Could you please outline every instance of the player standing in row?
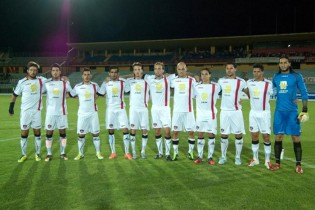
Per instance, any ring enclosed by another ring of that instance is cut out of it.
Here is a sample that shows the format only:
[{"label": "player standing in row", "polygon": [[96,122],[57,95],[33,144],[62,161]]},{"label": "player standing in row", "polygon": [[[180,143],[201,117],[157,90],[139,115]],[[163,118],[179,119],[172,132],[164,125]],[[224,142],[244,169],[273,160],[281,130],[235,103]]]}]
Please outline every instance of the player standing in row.
[{"label": "player standing in row", "polygon": [[273,93],[272,82],[264,78],[264,68],[262,64],[253,64],[253,74],[254,78],[247,81],[247,84],[249,95],[251,109],[249,115],[249,129],[251,133],[252,143],[253,159],[249,162],[248,166],[254,166],[259,164],[259,160],[258,156],[259,150],[259,134],[261,132],[264,143],[265,161],[265,165],[269,170],[271,167],[270,159],[271,149],[270,135],[271,131],[271,121],[270,102],[270,97]]},{"label": "player standing in row", "polygon": [[242,107],[240,103],[243,91],[245,94],[247,89],[246,82],[242,79],[236,76],[236,64],[232,63],[228,63],[225,65],[226,71],[226,76],[219,79],[218,83],[222,90],[221,110],[220,115],[221,147],[222,156],[219,160],[218,164],[225,164],[227,159],[226,160],[226,156],[228,145],[228,137],[230,133],[235,134],[235,145],[236,149],[235,164],[240,166],[242,163],[240,157],[242,149],[243,143],[243,138],[242,134],[245,134],[243,114],[242,111]]},{"label": "player standing in row", "polygon": [[[302,156],[302,151],[300,135],[301,135],[301,123],[305,122],[309,119],[307,103],[308,99],[308,93],[302,75],[297,73],[292,69],[290,59],[286,56],[282,56],[279,60],[279,72],[275,74],[272,81],[273,85],[276,89],[276,93],[277,97],[274,118],[273,130],[275,135],[275,142],[274,149],[276,164],[272,166],[271,170],[276,170],[280,169],[280,156],[282,149],[282,142],[284,134],[291,136],[293,142],[293,146],[296,159],[296,167],[295,171],[299,174],[303,173],[303,170],[301,166]],[[298,90],[301,95],[302,103],[302,112],[298,114],[297,96]]]},{"label": "player standing in row", "polygon": [[52,160],[52,149],[53,133],[55,128],[59,129],[60,141],[60,158],[64,160],[69,160],[65,152],[66,145],[67,141],[66,134],[66,130],[68,127],[67,109],[66,98],[66,93],[72,91],[69,81],[66,81],[61,78],[61,68],[59,64],[56,63],[51,66],[51,74],[52,78],[45,83],[43,87],[43,92],[46,92],[47,95],[46,100],[46,116],[45,121],[46,137],[46,141],[47,155],[44,161],[48,161]]},{"label": "player standing in row", "polygon": [[148,113],[149,88],[148,84],[142,77],[143,72],[141,63],[135,62],[132,66],[133,68],[134,78],[129,78],[126,83],[131,86],[129,87],[130,91],[130,107],[129,111],[130,131],[130,143],[131,141],[133,159],[137,159],[136,148],[135,144],[136,142],[136,130],[141,128],[142,132],[142,143],[141,156],[144,160],[146,157],[145,151],[148,139],[149,120]]},{"label": "player standing in row", "polygon": [[130,144],[129,135],[129,125],[124,98],[124,93],[129,91],[129,85],[126,85],[126,80],[119,78],[119,71],[118,67],[110,67],[109,74],[109,81],[103,83],[98,91],[98,95],[102,95],[102,96],[106,95],[106,114],[105,119],[106,125],[106,129],[108,129],[109,135],[108,140],[109,138],[109,143],[111,151],[111,154],[108,159],[112,159],[116,158],[115,137],[114,133],[115,129],[121,129],[123,133],[123,140],[125,152],[125,158],[132,161],[132,157],[129,152],[129,142]]},{"label": "player standing in row", "polygon": [[100,139],[99,135],[100,131],[100,127],[98,113],[98,109],[96,103],[97,96],[97,92],[99,88],[98,84],[91,81],[92,76],[90,68],[84,68],[82,72],[82,76],[83,82],[76,85],[70,93],[70,97],[79,97],[79,104],[77,125],[78,143],[79,154],[73,160],[79,160],[84,158],[84,154],[85,136],[88,132],[91,132],[93,137],[93,141],[96,151],[96,157],[99,159],[104,159],[100,152]]},{"label": "player standing in row", "polygon": [[216,115],[217,115],[216,103],[218,95],[221,90],[219,85],[210,81],[211,77],[211,71],[207,68],[201,69],[201,83],[197,84],[195,88],[196,94],[196,132],[198,132],[198,139],[197,144],[198,158],[194,162],[195,164],[202,163],[203,153],[205,142],[204,138],[206,133],[208,133],[208,163],[213,166],[215,163],[213,159],[213,155],[215,146],[215,136],[217,132],[217,119]]},{"label": "player standing in row", "polygon": [[188,152],[188,158],[193,160],[193,152],[195,141],[194,135],[195,127],[195,121],[193,103],[193,98],[195,93],[194,89],[196,82],[194,78],[187,76],[187,68],[185,62],[179,62],[177,65],[177,69],[178,77],[173,79],[171,82],[171,88],[174,88],[174,93],[173,114],[172,119],[173,141],[173,145],[174,153],[173,160],[177,160],[178,156],[179,132],[182,131],[188,131],[188,143],[189,147]]},{"label": "player standing in row", "polygon": [[21,134],[20,143],[22,152],[22,156],[18,160],[18,162],[24,162],[27,158],[27,149],[29,130],[32,127],[35,138],[35,160],[40,162],[41,158],[40,152],[41,146],[41,121],[42,99],[42,91],[46,78],[37,76],[40,66],[36,62],[30,61],[27,65],[27,76],[19,81],[13,93],[10,104],[9,111],[10,115],[14,115],[14,107],[16,99],[19,95],[22,95],[21,102],[20,122]]},{"label": "player standing in row", "polygon": [[171,80],[175,77],[175,73],[168,76],[164,76],[164,64],[161,62],[156,62],[154,65],[154,71],[155,75],[146,77],[149,86],[152,103],[151,113],[152,119],[152,128],[154,129],[155,133],[156,144],[158,149],[158,153],[155,157],[155,159],[159,159],[163,157],[163,146],[162,133],[161,131],[163,127],[164,132],[165,144],[165,154],[168,161],[172,160],[170,155],[171,139],[171,134],[170,130],[171,124],[170,101],[170,86]]}]

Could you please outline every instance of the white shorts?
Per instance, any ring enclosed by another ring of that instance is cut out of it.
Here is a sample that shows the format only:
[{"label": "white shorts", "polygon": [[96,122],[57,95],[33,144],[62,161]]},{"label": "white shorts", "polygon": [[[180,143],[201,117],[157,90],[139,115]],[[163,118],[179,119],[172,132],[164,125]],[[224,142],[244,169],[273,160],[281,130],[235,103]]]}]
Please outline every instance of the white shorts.
[{"label": "white shorts", "polygon": [[149,125],[148,110],[147,108],[136,108],[130,107],[129,112],[130,125],[130,129],[139,129],[144,130],[144,129],[148,130],[149,129]]},{"label": "white shorts", "polygon": [[231,111],[227,111],[223,110],[220,113],[220,130],[221,134],[227,135],[232,133],[233,134],[245,134],[244,124],[243,113],[242,115],[242,110]]},{"label": "white shorts", "polygon": [[171,127],[171,120],[170,107],[156,107],[152,106],[151,110],[152,122],[152,128],[164,128]]},{"label": "white shorts", "polygon": [[105,119],[106,123],[106,129],[120,129],[129,128],[129,124],[126,111],[125,109],[106,109],[106,115]]},{"label": "white shorts", "polygon": [[203,132],[217,134],[217,121],[215,116],[215,119],[209,118],[204,119],[200,118],[196,120],[196,132]]},{"label": "white shorts", "polygon": [[194,112],[173,112],[172,123],[172,130],[175,131],[195,131],[195,121]]},{"label": "white shorts", "polygon": [[21,111],[20,118],[20,126],[21,130],[29,130],[30,128],[37,129],[41,129],[41,111],[37,110],[28,110],[26,111]]},{"label": "white shorts", "polygon": [[48,130],[53,130],[57,128],[58,129],[64,129],[68,128],[68,122],[67,115],[46,115],[45,122],[45,129]]},{"label": "white shorts", "polygon": [[252,111],[251,109],[249,116],[249,131],[252,132],[259,132],[263,134],[270,134],[271,132],[271,115],[270,111]]},{"label": "white shorts", "polygon": [[93,134],[97,134],[100,133],[100,125],[99,121],[98,112],[94,112],[94,113],[87,115],[78,114],[77,129],[77,134],[86,134],[90,132]]}]

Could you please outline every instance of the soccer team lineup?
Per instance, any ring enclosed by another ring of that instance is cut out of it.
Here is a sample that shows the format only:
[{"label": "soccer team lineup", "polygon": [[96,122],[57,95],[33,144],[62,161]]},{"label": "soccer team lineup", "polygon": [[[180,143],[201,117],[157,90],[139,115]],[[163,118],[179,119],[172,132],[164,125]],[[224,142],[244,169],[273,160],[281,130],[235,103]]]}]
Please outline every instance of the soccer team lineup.
[{"label": "soccer team lineup", "polygon": [[[281,156],[283,152],[282,141],[285,135],[291,136],[295,157],[295,172],[299,174],[304,172],[302,166],[301,125],[309,119],[307,104],[308,98],[308,92],[302,75],[293,70],[289,59],[285,54],[279,58],[279,69],[270,81],[264,78],[264,65],[257,63],[252,66],[253,78],[246,81],[236,75],[237,65],[231,62],[225,65],[225,76],[219,79],[217,83],[211,81],[211,71],[207,68],[202,68],[199,75],[190,74],[184,62],[179,62],[176,67],[176,74],[168,74],[164,72],[164,65],[161,61],[154,64],[154,75],[143,74],[142,65],[139,61],[132,64],[133,74],[120,76],[119,67],[111,66],[109,70],[109,75],[100,86],[92,80],[92,74],[90,69],[86,67],[82,69],[82,81],[72,87],[67,78],[62,76],[62,67],[56,63],[51,66],[51,78],[38,76],[39,64],[33,61],[27,63],[27,73],[26,77],[18,81],[10,101],[9,114],[14,116],[14,108],[17,97],[21,97],[20,127],[21,131],[20,144],[22,154],[17,161],[21,163],[28,159],[27,149],[30,129],[33,130],[35,146],[35,161],[41,161],[43,94],[46,94],[46,109],[44,121],[46,156],[44,160],[48,162],[53,159],[52,146],[54,131],[59,133],[60,158],[65,161],[69,159],[66,153],[68,120],[67,101],[77,97],[79,102],[76,128],[78,149],[78,153],[73,160],[78,161],[84,158],[84,150],[87,133],[92,135],[96,158],[102,160],[100,133],[101,131],[96,98],[105,96],[106,102],[105,127],[108,132],[108,140],[111,153],[109,159],[117,159],[115,131],[123,133],[122,138],[124,154],[124,158],[131,161],[139,158],[146,159],[146,149],[150,127],[154,132],[156,147],[155,159],[164,159],[168,161],[176,161],[179,157],[179,142],[188,142],[187,158],[198,164],[205,162],[211,165],[217,164],[221,165],[226,164],[229,141],[229,136],[235,139],[235,166],[243,165],[241,158],[245,130],[241,99],[244,94],[248,97],[250,103],[249,120],[249,130],[251,141],[252,159],[246,165],[250,167],[260,164],[258,156],[259,146],[262,142],[264,154],[264,165],[268,170],[275,171],[281,169]],[[214,156],[216,135],[220,135],[220,156],[216,162]],[[141,152],[137,154],[136,142],[136,130],[141,130],[142,137],[137,142],[141,142]],[[276,95],[276,105],[275,110],[271,110],[269,100]],[[129,93],[129,104],[124,103],[125,93]],[[272,131],[275,136],[275,140],[272,145],[270,137]],[[275,163],[271,163],[271,154],[273,148]],[[182,132],[186,132],[187,138],[179,138]],[[271,125],[271,111],[275,116]],[[220,97],[220,108],[215,104]],[[150,111],[148,107],[149,99],[152,105]],[[297,97],[299,92],[301,98],[299,102]],[[130,108],[128,116],[126,107]],[[263,141],[258,141],[261,135]],[[303,107],[299,111],[298,106]]]}]

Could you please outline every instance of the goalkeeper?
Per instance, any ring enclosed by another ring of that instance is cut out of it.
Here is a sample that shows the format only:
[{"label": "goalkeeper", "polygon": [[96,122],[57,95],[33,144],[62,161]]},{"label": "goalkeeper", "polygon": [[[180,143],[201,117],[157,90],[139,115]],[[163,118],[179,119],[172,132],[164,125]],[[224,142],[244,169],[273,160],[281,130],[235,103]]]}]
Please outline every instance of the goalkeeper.
[{"label": "goalkeeper", "polygon": [[[282,56],[279,60],[279,72],[273,76],[273,84],[275,91],[277,95],[276,106],[274,115],[274,119],[273,130],[275,135],[275,139],[274,150],[276,163],[271,167],[271,170],[276,170],[280,169],[280,156],[282,148],[282,142],[284,134],[291,136],[293,142],[293,146],[296,159],[296,166],[295,171],[300,174],[304,172],[301,166],[302,154],[302,150],[300,137],[301,133],[301,123],[306,122],[309,118],[307,111],[307,105],[308,95],[307,91],[302,75],[293,71],[289,58],[286,56]],[[302,103],[303,105],[301,114],[298,113],[297,96],[298,90],[301,95]]]}]

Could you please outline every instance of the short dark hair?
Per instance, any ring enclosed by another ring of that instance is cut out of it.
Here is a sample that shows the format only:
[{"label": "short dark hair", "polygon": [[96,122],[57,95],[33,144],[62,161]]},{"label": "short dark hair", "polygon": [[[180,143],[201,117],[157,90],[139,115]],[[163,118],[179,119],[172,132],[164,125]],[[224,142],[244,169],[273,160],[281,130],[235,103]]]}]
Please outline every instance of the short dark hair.
[{"label": "short dark hair", "polygon": [[82,75],[85,71],[89,71],[91,74],[91,69],[88,67],[84,67],[82,73]]},{"label": "short dark hair", "polygon": [[28,70],[30,67],[36,67],[38,70],[40,67],[41,66],[37,63],[33,61],[29,61],[27,64],[26,68],[27,67]]},{"label": "short dark hair", "polygon": [[285,54],[282,54],[279,59],[279,60],[282,59],[286,59],[291,63],[289,56]]},{"label": "short dark hair", "polygon": [[60,69],[61,69],[61,66],[57,63],[55,63],[51,65],[51,69],[54,67],[56,67]]},{"label": "short dark hair", "polygon": [[208,72],[210,75],[211,73],[211,72],[208,68],[204,67],[206,68],[202,68],[200,72],[201,74],[201,71],[205,71],[204,70]]},{"label": "short dark hair", "polygon": [[234,68],[237,68],[237,64],[232,62],[227,62],[225,65],[226,68],[228,64],[229,65],[233,65]]},{"label": "short dark hair", "polygon": [[258,68],[262,70],[260,71],[264,71],[264,66],[263,65],[259,63],[255,63],[253,66],[253,68]]},{"label": "short dark hair", "polygon": [[117,66],[110,66],[109,71],[109,72],[113,69],[117,69],[117,72],[119,72],[119,67]]}]

